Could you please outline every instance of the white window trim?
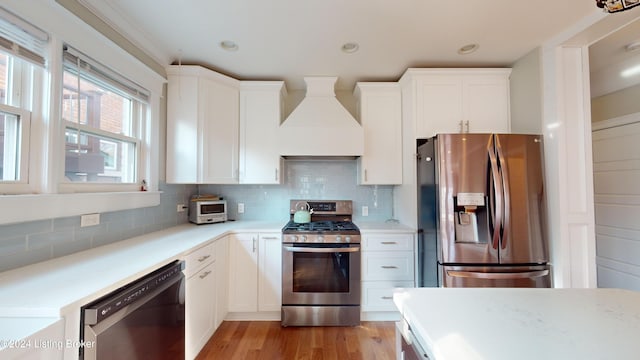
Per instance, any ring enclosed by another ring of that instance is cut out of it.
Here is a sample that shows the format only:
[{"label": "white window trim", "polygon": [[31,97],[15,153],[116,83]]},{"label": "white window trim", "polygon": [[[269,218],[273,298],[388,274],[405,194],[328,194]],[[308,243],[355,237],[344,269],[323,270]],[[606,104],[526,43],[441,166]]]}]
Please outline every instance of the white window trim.
[{"label": "white window trim", "polygon": [[[48,73],[40,75],[45,91],[42,95],[35,94],[31,119],[30,184],[21,195],[3,195],[9,193],[0,189],[0,224],[5,224],[100,212],[104,212],[155,206],[160,203],[160,193],[158,189],[160,158],[160,130],[161,98],[166,79],[151,69],[55,2],[44,2],[36,11],[29,2],[10,0],[4,6],[30,23],[36,24],[50,36],[48,52]],[[76,189],[66,188],[61,184],[64,174],[64,127],[60,119],[60,104],[62,85],[62,43],[67,43],[91,56],[98,62],[110,68],[135,82],[149,91],[149,101],[145,110],[149,120],[141,126],[141,148],[142,160],[138,165],[143,172],[148,191],[140,191],[140,184],[135,184],[105,188],[101,186],[82,187],[75,183]]]}]

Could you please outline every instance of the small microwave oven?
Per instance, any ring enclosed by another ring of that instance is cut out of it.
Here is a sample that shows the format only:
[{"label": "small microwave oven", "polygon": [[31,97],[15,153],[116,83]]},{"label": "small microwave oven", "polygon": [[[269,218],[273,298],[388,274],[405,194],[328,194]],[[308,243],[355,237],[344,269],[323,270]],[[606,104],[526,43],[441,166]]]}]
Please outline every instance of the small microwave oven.
[{"label": "small microwave oven", "polygon": [[189,206],[189,221],[196,224],[200,224],[224,222],[227,221],[227,204],[226,200],[215,200],[191,199]]}]

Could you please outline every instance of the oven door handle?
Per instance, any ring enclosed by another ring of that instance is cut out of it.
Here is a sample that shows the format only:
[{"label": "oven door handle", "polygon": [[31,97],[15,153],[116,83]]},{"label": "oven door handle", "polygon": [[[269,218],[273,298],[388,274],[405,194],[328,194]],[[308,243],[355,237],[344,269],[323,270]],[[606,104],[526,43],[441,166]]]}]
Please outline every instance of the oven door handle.
[{"label": "oven door handle", "polygon": [[320,253],[344,252],[357,252],[361,250],[359,246],[355,247],[335,248],[326,248],[304,247],[298,247],[284,246],[284,249],[290,252],[297,252]]}]

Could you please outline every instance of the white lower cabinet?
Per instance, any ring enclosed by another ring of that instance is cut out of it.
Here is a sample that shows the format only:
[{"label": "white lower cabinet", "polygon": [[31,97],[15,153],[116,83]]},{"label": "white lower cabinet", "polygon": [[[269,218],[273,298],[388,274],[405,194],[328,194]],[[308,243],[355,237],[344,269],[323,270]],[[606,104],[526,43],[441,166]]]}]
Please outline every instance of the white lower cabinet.
[{"label": "white lower cabinet", "polygon": [[394,289],[399,288],[409,288],[414,287],[414,281],[405,281],[398,280],[394,281],[362,281],[362,311],[371,312],[382,312],[397,311],[393,302],[393,297]]},{"label": "white lower cabinet", "polygon": [[229,235],[229,288],[228,309],[230,313],[255,313],[280,311],[281,303],[281,234],[275,233],[240,233]]},{"label": "white lower cabinet", "polygon": [[187,255],[185,272],[187,277],[186,284],[185,353],[186,359],[194,359],[215,331],[216,327],[216,280],[217,272],[216,270],[215,243],[211,243]]},{"label": "white lower cabinet", "polygon": [[259,258],[258,297],[258,311],[280,311],[282,303],[282,246],[281,233],[259,233]]},{"label": "white lower cabinet", "polygon": [[361,309],[364,314],[380,312],[384,313],[397,312],[393,300],[393,293],[395,288],[414,287],[415,282],[414,233],[363,233],[362,238],[362,288]]},{"label": "white lower cabinet", "polygon": [[215,322],[214,324],[216,329],[226,317],[228,310],[228,259],[229,249],[228,251],[229,236],[225,236],[214,243],[215,247],[216,263],[216,271],[215,302],[216,306],[215,315]]}]

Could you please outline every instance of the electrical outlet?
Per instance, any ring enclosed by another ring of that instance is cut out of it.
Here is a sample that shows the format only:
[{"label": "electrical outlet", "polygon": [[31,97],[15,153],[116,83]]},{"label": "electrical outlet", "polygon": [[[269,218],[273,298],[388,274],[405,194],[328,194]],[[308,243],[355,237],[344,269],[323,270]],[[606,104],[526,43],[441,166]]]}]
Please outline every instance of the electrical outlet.
[{"label": "electrical outlet", "polygon": [[186,206],[183,204],[178,204],[177,207],[177,211],[178,213],[183,212],[186,210]]},{"label": "electrical outlet", "polygon": [[238,203],[238,213],[240,214],[244,213],[245,209],[245,204],[243,203]]},{"label": "electrical outlet", "polygon": [[86,227],[98,225],[100,224],[100,214],[98,213],[94,213],[96,214],[91,214],[81,215],[81,222],[80,226],[82,227]]},{"label": "electrical outlet", "polygon": [[362,206],[362,215],[363,217],[368,216],[369,213],[368,206]]}]

